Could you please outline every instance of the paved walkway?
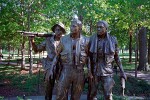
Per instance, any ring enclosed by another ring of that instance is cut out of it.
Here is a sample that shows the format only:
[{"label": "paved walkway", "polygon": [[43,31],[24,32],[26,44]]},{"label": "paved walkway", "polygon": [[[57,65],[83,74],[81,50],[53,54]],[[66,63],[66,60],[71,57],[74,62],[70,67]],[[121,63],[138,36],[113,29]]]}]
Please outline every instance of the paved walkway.
[{"label": "paved walkway", "polygon": [[[150,71],[146,72],[137,71],[137,78],[142,79],[148,82],[149,84],[150,82]],[[126,72],[127,76],[130,76],[135,77],[135,71],[126,71],[125,74]]]}]

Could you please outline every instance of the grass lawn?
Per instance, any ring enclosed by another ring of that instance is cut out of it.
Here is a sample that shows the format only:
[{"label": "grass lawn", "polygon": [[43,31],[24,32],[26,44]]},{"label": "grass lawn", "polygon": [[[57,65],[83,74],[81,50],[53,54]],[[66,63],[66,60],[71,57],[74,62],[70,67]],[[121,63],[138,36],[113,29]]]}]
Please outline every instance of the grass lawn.
[{"label": "grass lawn", "polygon": [[[128,80],[126,82],[125,91],[125,95],[130,96],[141,96],[150,97],[150,83],[149,85],[146,81],[137,79],[133,77],[128,77]],[[116,97],[122,94],[121,89],[121,84],[120,77],[118,75],[114,75],[115,85],[113,88],[113,92],[114,98],[118,98]],[[103,94],[102,88],[101,86],[101,82],[100,85],[98,94]],[[88,90],[87,86],[88,88],[88,84],[85,84],[84,92],[85,91],[86,91]]]},{"label": "grass lawn", "polygon": [[[28,73],[24,73],[24,72],[20,70],[20,67],[12,66],[8,66],[0,65],[0,98],[2,98],[2,96],[12,96],[23,95],[23,94],[27,95],[44,95],[44,78],[43,80],[44,74],[42,70],[39,74],[38,69],[31,77]],[[128,77],[128,79],[126,83],[125,94],[125,95],[130,96],[143,96],[150,97],[150,83],[149,85],[146,81],[137,79],[133,77]],[[119,97],[120,94],[121,96],[121,91],[120,80],[119,76],[115,75],[114,77],[115,83],[115,85],[113,89],[113,95],[114,100],[128,100],[125,98]],[[128,61],[128,57],[122,57],[125,55],[120,55],[120,56],[122,60],[123,66],[125,70],[134,70],[135,68],[134,58],[132,61],[134,62],[130,63]],[[86,84],[85,83],[84,92],[85,93],[87,93],[88,88],[87,90],[88,85]],[[4,88],[11,88],[7,91],[5,92],[9,92],[8,95],[6,94],[8,93],[4,94],[2,93],[6,90],[8,90]],[[38,58],[34,58],[34,62],[35,64],[38,60]],[[10,94],[11,90],[12,90],[16,90],[14,93],[14,91],[12,91],[12,94]],[[16,60],[12,60],[12,62],[16,62]],[[102,91],[100,91],[100,94],[102,94]],[[99,86],[100,90],[102,90],[101,87],[100,88]],[[23,93],[22,94],[18,94],[21,93]],[[27,59],[26,61],[28,62]],[[27,72],[29,71],[24,71]],[[3,92],[2,90],[3,88]]]},{"label": "grass lawn", "polygon": [[[43,79],[44,75],[43,77],[43,72],[41,72],[39,73],[38,71],[34,73],[34,74],[30,76],[28,73],[28,71],[21,71],[20,68],[21,67],[9,66],[0,65],[0,88],[3,88],[4,87],[16,90],[17,91],[4,91],[7,92],[8,93],[4,93],[4,96],[15,95],[19,92],[22,94],[31,95],[29,94],[33,95],[31,94],[37,95],[35,94],[39,93],[38,88],[41,86],[43,86],[43,81],[44,83]],[[10,92],[15,92],[14,94]],[[3,92],[3,91],[0,91],[0,93]],[[1,93],[0,95],[1,97]]]}]

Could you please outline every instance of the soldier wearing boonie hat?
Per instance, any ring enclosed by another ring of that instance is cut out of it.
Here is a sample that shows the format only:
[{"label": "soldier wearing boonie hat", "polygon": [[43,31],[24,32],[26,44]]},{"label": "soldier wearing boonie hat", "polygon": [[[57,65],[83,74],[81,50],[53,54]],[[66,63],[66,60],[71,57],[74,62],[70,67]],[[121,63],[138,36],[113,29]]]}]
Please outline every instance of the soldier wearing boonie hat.
[{"label": "soldier wearing boonie hat", "polygon": [[46,37],[45,42],[44,40],[41,44],[37,45],[35,44],[34,39],[32,39],[31,43],[32,41],[33,50],[36,52],[41,52],[46,50],[47,52],[47,57],[42,59],[42,65],[45,71],[45,80],[46,84],[45,93],[45,100],[52,100],[52,95],[55,81],[58,76],[59,72],[58,74],[59,71],[58,66],[60,64],[57,64],[55,72],[53,72],[53,76],[52,74],[50,77],[50,73],[52,73],[51,71],[50,71],[53,59],[56,54],[56,49],[60,41],[60,39],[62,36],[62,35],[66,33],[64,24],[63,24],[60,22],[52,26],[51,31],[52,29],[52,33],[53,32],[51,37]]},{"label": "soldier wearing boonie hat", "polygon": [[58,26],[62,29],[64,35],[66,33],[64,24],[60,22],[56,24],[50,29],[55,33],[55,27]]}]

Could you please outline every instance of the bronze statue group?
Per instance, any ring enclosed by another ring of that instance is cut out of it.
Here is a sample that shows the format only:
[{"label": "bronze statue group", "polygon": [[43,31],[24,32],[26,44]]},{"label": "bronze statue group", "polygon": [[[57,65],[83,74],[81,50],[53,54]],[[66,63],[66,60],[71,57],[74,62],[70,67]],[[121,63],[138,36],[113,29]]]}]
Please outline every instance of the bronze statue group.
[{"label": "bronze statue group", "polygon": [[88,87],[87,100],[92,100],[96,99],[97,91],[99,83],[101,82],[104,96],[104,100],[112,100],[112,89],[115,83],[113,79],[113,69],[112,62],[115,61],[120,70],[120,76],[126,80],[126,75],[125,75],[121,61],[118,55],[119,52],[118,45],[116,37],[110,35],[108,32],[109,24],[105,21],[98,21],[96,27],[97,25],[97,33],[91,36],[90,38],[82,35],[81,33],[82,31],[82,22],[77,18],[73,18],[71,21],[70,30],[70,34],[63,36],[62,35],[66,33],[64,25],[61,23],[56,24],[51,28],[53,32],[53,34],[51,37],[47,37],[41,44],[37,45],[35,44],[34,39],[33,37],[32,40],[32,46],[34,51],[36,52],[40,52],[44,50],[48,51],[47,52],[47,58],[43,59],[42,60],[43,67],[45,71],[45,80],[46,84],[45,93],[45,100],[52,100],[52,96],[54,85],[56,86],[56,100],[68,100],[69,89],[70,90],[71,90],[70,94],[71,94],[70,100],[80,100],[81,95],[84,87],[85,82],[84,67],[87,67],[89,80],[88,83]]}]

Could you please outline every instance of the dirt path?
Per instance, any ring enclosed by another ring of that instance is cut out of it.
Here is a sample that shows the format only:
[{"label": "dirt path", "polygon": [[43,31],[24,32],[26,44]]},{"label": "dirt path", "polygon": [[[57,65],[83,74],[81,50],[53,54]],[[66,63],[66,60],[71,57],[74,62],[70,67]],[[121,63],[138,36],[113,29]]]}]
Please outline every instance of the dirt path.
[{"label": "dirt path", "polygon": [[[138,71],[137,74],[137,78],[140,79],[147,81],[149,84],[150,82],[150,72],[144,72]],[[135,71],[126,71],[125,74],[126,72],[127,76],[130,76],[135,77]]]}]

